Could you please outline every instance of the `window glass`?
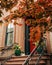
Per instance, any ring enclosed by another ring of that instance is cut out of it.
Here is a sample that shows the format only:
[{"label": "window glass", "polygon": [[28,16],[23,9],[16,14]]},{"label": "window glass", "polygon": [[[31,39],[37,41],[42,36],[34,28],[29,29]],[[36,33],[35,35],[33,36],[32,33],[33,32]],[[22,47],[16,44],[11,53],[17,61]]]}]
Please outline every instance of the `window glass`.
[{"label": "window glass", "polygon": [[13,23],[12,23],[8,24],[8,25],[6,33],[6,44],[7,46],[11,46],[13,43],[13,27],[14,29]]}]

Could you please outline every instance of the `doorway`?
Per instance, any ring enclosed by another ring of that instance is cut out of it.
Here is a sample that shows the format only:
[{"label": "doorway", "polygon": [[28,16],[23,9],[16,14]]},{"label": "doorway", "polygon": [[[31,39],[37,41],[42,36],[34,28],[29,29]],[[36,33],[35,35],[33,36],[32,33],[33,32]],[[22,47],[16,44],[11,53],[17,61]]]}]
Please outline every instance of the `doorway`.
[{"label": "doorway", "polygon": [[31,43],[33,42],[30,42],[29,38],[30,40],[30,34],[29,36],[30,30],[30,26],[25,25],[25,53],[26,55],[30,54],[30,53],[34,48],[36,46]]}]

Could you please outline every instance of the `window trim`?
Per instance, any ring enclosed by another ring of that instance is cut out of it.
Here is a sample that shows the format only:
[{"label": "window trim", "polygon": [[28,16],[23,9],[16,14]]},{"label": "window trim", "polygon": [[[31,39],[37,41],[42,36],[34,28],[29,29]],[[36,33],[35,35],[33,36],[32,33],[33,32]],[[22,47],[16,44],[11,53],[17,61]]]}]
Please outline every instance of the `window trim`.
[{"label": "window trim", "polygon": [[[8,26],[6,27],[5,46],[7,48],[13,45],[14,41],[13,42],[11,45],[7,45],[7,38],[9,33],[13,33],[13,40],[14,40],[14,25],[13,28],[12,28],[13,30],[9,32],[7,30],[11,28],[8,28]],[[10,23],[11,24],[11,23]],[[9,24],[8,25],[9,25]]]}]

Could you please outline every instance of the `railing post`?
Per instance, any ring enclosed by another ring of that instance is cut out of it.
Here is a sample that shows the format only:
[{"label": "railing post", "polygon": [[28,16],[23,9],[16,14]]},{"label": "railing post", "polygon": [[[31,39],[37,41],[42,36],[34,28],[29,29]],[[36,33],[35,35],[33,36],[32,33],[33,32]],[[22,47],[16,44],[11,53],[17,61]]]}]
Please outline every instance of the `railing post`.
[{"label": "railing post", "polygon": [[43,50],[40,55],[35,65],[38,65],[39,61],[40,61],[42,56],[44,52],[44,50]]}]

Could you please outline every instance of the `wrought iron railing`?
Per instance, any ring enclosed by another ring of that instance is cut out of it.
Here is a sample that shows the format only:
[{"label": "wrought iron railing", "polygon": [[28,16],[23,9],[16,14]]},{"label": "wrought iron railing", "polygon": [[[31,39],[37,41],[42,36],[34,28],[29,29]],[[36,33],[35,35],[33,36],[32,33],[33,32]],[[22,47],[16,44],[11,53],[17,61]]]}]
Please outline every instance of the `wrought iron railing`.
[{"label": "wrought iron railing", "polygon": [[[37,50],[40,46],[42,41],[43,41],[44,37],[43,39],[42,37],[37,47],[33,49],[33,50],[27,58],[22,65],[28,65],[29,63],[30,58],[35,54],[36,55]],[[41,58],[44,52],[44,47],[42,45],[43,50],[42,48],[42,51],[39,56],[35,65],[38,65],[40,60],[41,60]]]},{"label": "wrought iron railing", "polygon": [[3,48],[1,51],[0,55],[2,55],[6,52],[5,51],[12,49],[13,45],[11,45],[11,46]]},{"label": "wrought iron railing", "polygon": [[37,60],[36,64],[34,65],[38,65],[40,60],[41,60],[41,58],[44,52],[44,51],[43,49],[40,55]]},{"label": "wrought iron railing", "polygon": [[[37,52],[37,48],[39,48],[40,45],[39,45],[35,48],[34,48],[32,52],[30,54],[22,65],[28,65],[29,59]],[[38,60],[36,64],[37,65],[39,61],[41,56],[42,56],[43,50],[42,53],[40,55]]]},{"label": "wrought iron railing", "polygon": [[[27,58],[22,65],[28,65],[29,63],[29,61],[34,54],[35,54],[36,57],[37,48],[38,49],[40,47],[41,43],[40,42],[42,41],[40,41],[37,47],[33,49],[33,50]],[[35,65],[38,65],[40,60],[41,60],[42,55],[44,55],[44,48],[43,48],[41,53],[40,53],[36,63]],[[2,65],[4,65],[5,62],[11,58],[14,54],[15,53],[12,54],[5,59],[1,64]],[[49,54],[49,56],[50,56],[50,55]],[[50,60],[50,59],[49,58],[49,60]]]},{"label": "wrought iron railing", "polygon": [[13,45],[10,46],[5,48],[4,47],[1,51],[0,58],[1,62],[0,60],[0,65],[4,65],[5,62],[11,58],[14,54],[15,53],[11,53],[11,55],[6,57],[4,57],[2,56],[6,53],[4,52],[8,52],[8,49],[10,51],[12,49]]},{"label": "wrought iron railing", "polygon": [[5,65],[3,64],[8,61],[10,59],[11,59],[14,54],[15,53],[12,54],[6,58],[5,59],[5,60],[1,62],[1,65]]}]

